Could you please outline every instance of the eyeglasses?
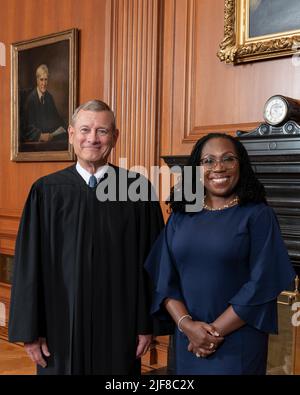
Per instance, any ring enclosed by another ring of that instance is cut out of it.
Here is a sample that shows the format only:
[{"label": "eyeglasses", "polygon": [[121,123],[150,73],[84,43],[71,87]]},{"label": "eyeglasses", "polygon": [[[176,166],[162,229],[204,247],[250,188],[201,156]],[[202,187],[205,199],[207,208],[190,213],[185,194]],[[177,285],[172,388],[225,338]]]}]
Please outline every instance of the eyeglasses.
[{"label": "eyeglasses", "polygon": [[218,162],[222,164],[222,165],[224,169],[229,170],[235,168],[239,162],[239,160],[236,156],[230,155],[218,159],[210,157],[207,157],[200,160],[200,164],[204,166],[204,168],[208,170],[212,170],[216,167]]},{"label": "eyeglasses", "polygon": [[[104,128],[99,128],[96,130],[96,134],[101,137],[108,136],[112,131],[108,129]],[[93,130],[87,127],[83,127],[80,129],[80,133],[83,135],[87,135]]]}]

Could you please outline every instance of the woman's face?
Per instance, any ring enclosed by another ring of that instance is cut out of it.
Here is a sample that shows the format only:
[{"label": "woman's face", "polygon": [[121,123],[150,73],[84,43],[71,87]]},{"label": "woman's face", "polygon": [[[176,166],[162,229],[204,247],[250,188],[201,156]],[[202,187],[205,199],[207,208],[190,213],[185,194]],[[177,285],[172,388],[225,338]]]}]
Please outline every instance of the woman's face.
[{"label": "woman's face", "polygon": [[206,189],[206,193],[208,196],[227,197],[231,196],[235,187],[239,181],[240,171],[239,163],[234,144],[229,140],[225,138],[213,138],[206,142],[203,148],[200,160],[200,162],[204,167],[204,185]]}]

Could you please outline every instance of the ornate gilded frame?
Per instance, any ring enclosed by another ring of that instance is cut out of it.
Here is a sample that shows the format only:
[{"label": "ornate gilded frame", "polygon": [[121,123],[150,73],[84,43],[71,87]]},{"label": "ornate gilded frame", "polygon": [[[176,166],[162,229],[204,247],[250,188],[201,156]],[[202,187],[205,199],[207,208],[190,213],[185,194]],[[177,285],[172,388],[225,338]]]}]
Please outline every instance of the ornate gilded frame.
[{"label": "ornate gilded frame", "polygon": [[279,57],[291,55],[299,52],[300,44],[300,26],[298,30],[288,31],[251,38],[247,38],[247,31],[249,24],[249,0],[225,0],[224,15],[224,37],[220,45],[220,49],[217,54],[218,58],[223,62],[235,64],[253,61]]},{"label": "ornate gilded frame", "polygon": [[[11,44],[11,157],[11,161],[22,162],[47,161],[72,161],[76,158],[72,147],[69,143],[67,134],[64,138],[63,142],[57,143],[51,141],[50,143],[23,141],[21,136],[23,132],[21,119],[22,117],[22,110],[25,99],[22,99],[22,94],[26,91],[26,98],[35,88],[36,83],[35,76],[36,67],[41,64],[52,65],[52,69],[49,69],[50,81],[55,76],[55,88],[52,94],[56,93],[56,97],[64,99],[61,102],[60,109],[64,112],[65,130],[77,105],[77,74],[78,52],[78,29],[73,28],[62,32],[59,32],[36,38]],[[23,86],[23,80],[25,80],[29,86],[26,90]],[[54,69],[56,73],[50,73]]]}]

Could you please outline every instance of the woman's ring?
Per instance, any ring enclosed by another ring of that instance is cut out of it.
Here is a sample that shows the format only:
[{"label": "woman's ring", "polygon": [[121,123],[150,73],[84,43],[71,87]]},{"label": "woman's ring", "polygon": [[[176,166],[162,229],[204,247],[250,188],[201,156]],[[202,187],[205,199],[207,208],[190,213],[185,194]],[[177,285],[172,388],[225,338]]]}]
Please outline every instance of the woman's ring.
[{"label": "woman's ring", "polygon": [[214,345],[214,343],[210,343],[209,349],[211,349],[209,350],[213,349]]},{"label": "woman's ring", "polygon": [[201,357],[201,356],[197,351],[196,354],[195,354],[197,358]]}]

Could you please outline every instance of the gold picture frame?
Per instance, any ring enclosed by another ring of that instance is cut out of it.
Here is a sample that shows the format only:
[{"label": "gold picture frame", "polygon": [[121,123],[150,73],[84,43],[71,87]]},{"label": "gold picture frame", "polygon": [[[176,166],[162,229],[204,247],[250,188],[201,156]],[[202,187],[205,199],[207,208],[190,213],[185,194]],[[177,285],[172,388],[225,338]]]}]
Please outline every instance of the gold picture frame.
[{"label": "gold picture frame", "polygon": [[73,149],[68,140],[67,128],[77,104],[77,73],[78,51],[78,30],[74,28],[68,30],[24,41],[16,42],[11,45],[11,135],[11,160],[16,162],[37,161],[73,161],[75,157]]},{"label": "gold picture frame", "polygon": [[[295,25],[296,20],[300,15],[300,9],[298,0],[292,0],[288,2],[284,0],[225,0],[224,15],[224,37],[221,43],[217,55],[221,61],[228,63],[235,64],[291,55],[299,53],[300,45],[300,26]],[[294,15],[294,20],[291,21],[284,18],[285,12]],[[265,10],[269,6],[269,15]],[[274,14],[270,17],[270,8]],[[268,2],[272,2],[272,9]],[[275,13],[280,9],[280,12]]]}]

